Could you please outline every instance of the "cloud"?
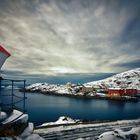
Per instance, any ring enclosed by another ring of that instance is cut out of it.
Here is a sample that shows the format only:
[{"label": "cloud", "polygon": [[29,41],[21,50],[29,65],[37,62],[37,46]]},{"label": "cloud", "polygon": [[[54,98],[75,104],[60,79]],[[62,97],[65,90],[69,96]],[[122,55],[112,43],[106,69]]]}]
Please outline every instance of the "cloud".
[{"label": "cloud", "polygon": [[6,0],[4,1],[0,0],[0,42],[12,53],[12,57],[7,62],[4,66],[4,69],[8,69],[22,71],[33,74],[35,73],[40,74],[70,73],[83,73],[106,72],[117,72],[131,68],[133,68],[132,66],[122,67],[122,62],[128,63],[132,61],[138,60],[140,52],[140,43],[139,39],[140,31],[140,21],[139,17],[140,9],[140,2],[137,0],[132,1],[130,0],[125,1],[117,0],[119,1],[113,0],[112,1],[106,0],[65,0],[29,0],[31,1],[23,0],[16,0],[12,1]]},{"label": "cloud", "polygon": [[128,62],[124,62],[119,64],[116,64],[117,68],[119,65],[119,67],[126,68],[139,68],[140,66],[140,60],[139,59],[137,60],[132,61]]}]

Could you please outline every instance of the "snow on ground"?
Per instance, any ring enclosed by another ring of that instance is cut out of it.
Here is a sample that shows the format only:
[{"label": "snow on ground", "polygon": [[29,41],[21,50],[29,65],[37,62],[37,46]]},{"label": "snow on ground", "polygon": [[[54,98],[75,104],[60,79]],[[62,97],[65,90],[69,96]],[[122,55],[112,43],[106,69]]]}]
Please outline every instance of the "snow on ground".
[{"label": "snow on ground", "polygon": [[4,112],[0,111],[0,121],[4,120],[7,116],[8,115]]},{"label": "snow on ground", "polygon": [[41,137],[37,134],[34,134],[33,131],[34,128],[33,123],[29,123],[28,126],[19,137],[19,140],[43,140],[45,139]]},{"label": "snow on ground", "polygon": [[29,123],[28,126],[23,132],[20,136],[20,137],[24,138],[30,135],[31,134],[32,134],[34,127],[33,123]]},{"label": "snow on ground", "polygon": [[[129,140],[133,137],[140,137],[140,119],[130,120],[117,121],[113,122],[97,123],[84,124],[79,120],[75,120],[68,117],[62,116],[55,122],[46,123],[41,125],[39,129],[36,129],[34,132],[34,126],[32,123],[28,123],[28,125],[25,129],[20,136],[15,137],[16,140],[45,140],[37,134],[44,134],[52,132],[56,132],[60,133],[65,130],[66,131],[68,132],[70,130],[75,129],[75,132],[78,132],[82,127],[86,132],[84,133],[83,131],[82,133],[86,134],[89,132],[86,130],[91,130],[89,129],[93,128],[95,134],[96,130],[98,135],[97,134],[99,140],[122,140],[120,139]],[[28,115],[26,114],[22,114],[22,112],[15,110],[13,110],[13,111],[9,117],[10,118],[7,118],[5,122],[9,122],[14,120],[17,124],[20,119],[20,122],[28,122]],[[10,137],[0,137],[1,140],[12,140],[12,138]],[[122,131],[121,128],[127,127],[126,126],[129,128],[132,128],[132,129],[129,131]],[[103,135],[102,133],[99,137],[100,131],[98,130],[102,130]],[[50,127],[53,125],[60,125],[56,127]],[[20,116],[19,118],[15,119],[15,116]],[[112,131],[108,131],[112,129],[114,130]],[[73,136],[74,134],[75,133],[70,134]],[[65,125],[67,124],[72,124],[70,125]],[[43,128],[46,126],[47,126],[47,128]],[[120,129],[116,129],[115,129],[116,127]],[[133,128],[132,127],[135,127]],[[109,128],[111,129],[108,129]],[[104,132],[106,133],[103,133]]]},{"label": "snow on ground", "polygon": [[102,134],[98,137],[98,140],[123,140],[121,139],[128,140],[137,140],[138,139],[139,140],[140,136],[140,127],[136,127],[134,128],[133,128],[129,131],[123,131],[120,129],[115,130],[113,131],[109,131]]},{"label": "snow on ground", "polygon": [[[58,127],[43,128],[45,127],[40,128],[35,130],[35,132],[39,133],[43,133],[57,131],[68,130],[81,128],[92,127],[98,127],[107,126],[105,127],[110,126],[120,125],[127,124],[132,124],[132,125],[136,123],[140,123],[140,119],[136,119],[132,120],[122,120],[111,122],[97,123],[82,124],[81,121],[77,120],[81,123],[79,123],[76,125],[74,125],[66,126],[62,124],[60,125],[60,122]],[[53,122],[50,126],[53,124],[54,125],[56,124],[54,123]],[[47,126],[49,126],[48,124]]]},{"label": "snow on ground", "polygon": [[2,124],[5,124],[13,121],[22,115],[23,113],[17,110],[13,110],[12,114],[9,116],[11,117],[9,117],[2,122]]},{"label": "snow on ground", "polygon": [[62,116],[60,117],[59,118],[56,122],[43,123],[45,124],[40,125],[40,127],[54,125],[59,125],[62,124],[60,125],[65,124],[73,124],[78,122],[80,120],[76,120],[69,118],[71,117]]},{"label": "snow on ground", "polygon": [[[35,134],[33,133],[34,127],[32,123],[29,123],[28,122],[28,114],[24,114],[21,112],[17,110],[13,110],[13,111],[10,116],[7,116],[6,113],[2,112],[1,113],[0,115],[2,119],[4,115],[5,119],[5,120],[0,123],[4,124],[0,127],[3,127],[5,125],[6,127],[7,123],[11,123],[15,122],[15,125],[19,123],[28,123],[28,126],[28,127],[25,128],[25,129],[20,136],[15,136],[13,139],[13,136],[9,137],[0,137],[0,140],[14,140],[12,139],[19,140],[45,140],[37,134]],[[7,129],[9,129],[8,127]]]},{"label": "snow on ground", "polygon": [[98,95],[104,97],[107,95],[103,93],[95,93]]},{"label": "snow on ground", "polygon": [[45,140],[45,139],[41,137],[37,134],[33,134],[24,139],[20,139],[23,140]]},{"label": "snow on ground", "polygon": [[135,69],[128,71],[120,73],[110,77],[103,80],[96,81],[90,82],[83,84],[86,86],[95,86],[99,85],[100,86],[104,86],[114,88],[112,87],[117,88],[124,87],[138,89],[136,90],[140,90],[140,68],[136,68],[138,69]]},{"label": "snow on ground", "polygon": [[[97,140],[124,140],[140,140],[138,139],[131,139],[135,137],[140,137],[140,119],[137,119],[133,120],[127,120],[111,122],[99,123],[81,124],[83,123],[72,125],[74,124],[68,125],[64,125],[62,122],[62,125],[52,127],[52,125],[45,127],[39,128],[34,131],[35,133],[39,134],[45,138],[51,139],[62,139],[64,140],[66,138],[70,139],[85,140],[90,140],[88,139]],[[117,128],[119,129],[116,129]]]}]

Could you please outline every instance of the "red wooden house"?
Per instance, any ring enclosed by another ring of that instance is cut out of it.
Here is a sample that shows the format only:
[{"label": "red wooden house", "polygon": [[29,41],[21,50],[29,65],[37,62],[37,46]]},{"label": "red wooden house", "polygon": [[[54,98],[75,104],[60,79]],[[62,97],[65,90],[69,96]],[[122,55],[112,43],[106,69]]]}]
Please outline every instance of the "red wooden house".
[{"label": "red wooden house", "polygon": [[134,96],[138,93],[137,89],[125,89],[125,95],[128,96]]},{"label": "red wooden house", "polygon": [[135,96],[137,93],[137,89],[127,89],[115,88],[111,88],[109,89],[108,90],[108,95],[111,96]]},{"label": "red wooden house", "polygon": [[111,96],[124,96],[124,94],[125,94],[123,89],[117,88],[111,88],[109,89],[108,90],[108,95]]}]

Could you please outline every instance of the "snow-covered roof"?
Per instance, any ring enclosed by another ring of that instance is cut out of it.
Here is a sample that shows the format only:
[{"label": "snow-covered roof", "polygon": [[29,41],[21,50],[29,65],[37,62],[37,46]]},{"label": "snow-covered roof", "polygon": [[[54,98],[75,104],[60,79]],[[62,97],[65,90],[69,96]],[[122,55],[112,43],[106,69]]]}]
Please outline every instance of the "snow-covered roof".
[{"label": "snow-covered roof", "polygon": [[113,88],[107,88],[110,90],[121,90],[123,88],[115,87]]}]

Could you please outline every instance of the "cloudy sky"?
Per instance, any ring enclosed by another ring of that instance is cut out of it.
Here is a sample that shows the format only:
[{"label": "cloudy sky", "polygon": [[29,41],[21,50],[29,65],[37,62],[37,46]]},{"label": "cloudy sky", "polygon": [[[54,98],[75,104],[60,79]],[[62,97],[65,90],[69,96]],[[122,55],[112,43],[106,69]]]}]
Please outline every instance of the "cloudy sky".
[{"label": "cloudy sky", "polygon": [[4,70],[8,70],[19,71],[31,74],[48,74],[71,73],[84,73],[107,72],[119,72],[135,68],[140,67],[140,0],[0,0],[0,44],[3,44],[5,47],[12,55],[3,67]]}]

